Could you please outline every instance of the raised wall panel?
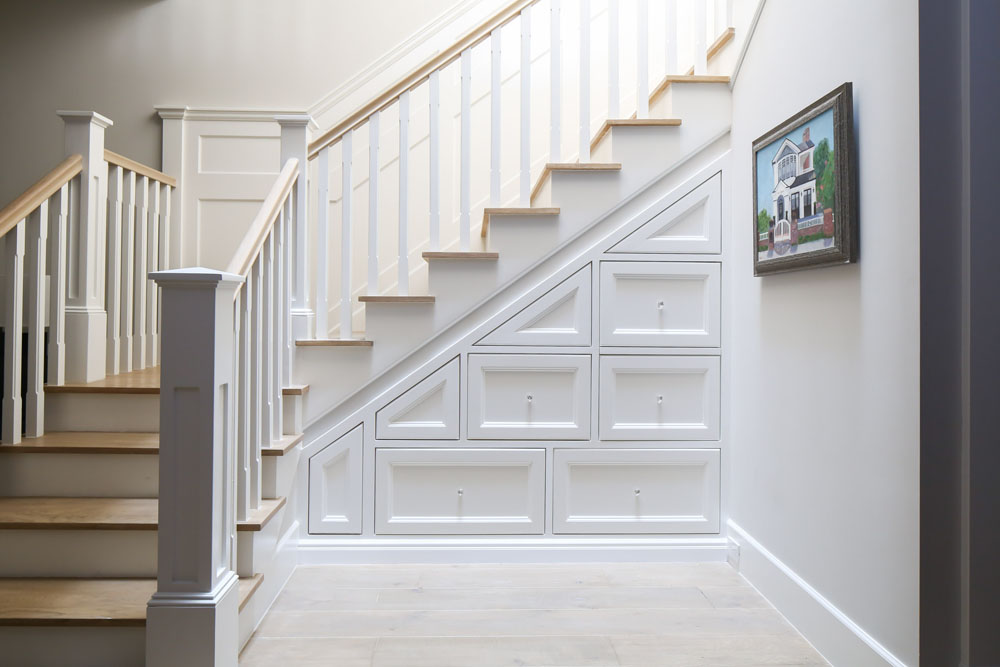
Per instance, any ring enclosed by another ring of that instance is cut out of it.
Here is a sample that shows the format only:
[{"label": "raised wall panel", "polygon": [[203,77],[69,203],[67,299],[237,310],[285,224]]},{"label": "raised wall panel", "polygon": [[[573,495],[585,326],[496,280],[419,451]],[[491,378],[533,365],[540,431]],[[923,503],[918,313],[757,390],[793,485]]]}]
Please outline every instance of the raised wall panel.
[{"label": "raised wall panel", "polygon": [[376,439],[424,439],[457,440],[459,436],[459,358],[457,357],[419,382],[376,413]]},{"label": "raised wall panel", "polygon": [[715,263],[644,262],[601,262],[601,303],[600,310],[601,346],[719,347],[720,342],[721,264]]},{"label": "raised wall panel", "polygon": [[545,451],[540,449],[428,449],[380,448],[376,450],[376,534],[540,534],[544,531]]},{"label": "raised wall panel", "polygon": [[468,438],[473,439],[586,439],[590,437],[590,369],[591,359],[589,355],[497,354],[469,354]]},{"label": "raised wall panel", "polygon": [[309,461],[309,532],[317,534],[360,534],[362,527],[362,490],[363,425],[359,425],[312,457]]},{"label": "raised wall panel", "polygon": [[591,271],[589,264],[531,303],[479,341],[476,345],[587,346],[591,344]]},{"label": "raised wall panel", "polygon": [[599,434],[602,440],[715,440],[719,438],[720,408],[720,357],[708,356],[609,356],[600,358]]},{"label": "raised wall panel", "polygon": [[719,532],[720,476],[720,449],[657,449],[599,450],[561,449],[554,452],[553,533],[715,533]]},{"label": "raised wall panel", "polygon": [[638,229],[610,249],[609,253],[721,253],[721,174],[716,174],[653,217]]}]

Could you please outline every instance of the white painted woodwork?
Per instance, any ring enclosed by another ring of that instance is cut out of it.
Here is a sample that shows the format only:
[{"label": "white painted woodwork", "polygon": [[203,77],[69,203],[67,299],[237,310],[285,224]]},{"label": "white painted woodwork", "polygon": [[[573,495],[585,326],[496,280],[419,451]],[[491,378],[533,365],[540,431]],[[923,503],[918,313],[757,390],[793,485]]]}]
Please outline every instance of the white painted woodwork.
[{"label": "white painted woodwork", "polygon": [[707,27],[707,3],[699,0],[694,3],[694,24],[693,28],[694,36],[694,75],[703,75],[707,74],[707,50],[708,46]]},{"label": "white painted woodwork", "polygon": [[587,439],[590,434],[591,355],[493,354],[469,354],[468,438],[473,439]]},{"label": "white painted woodwork", "polygon": [[502,74],[501,65],[501,28],[496,28],[491,33],[490,43],[491,47],[491,130],[490,153],[491,162],[490,169],[490,206],[495,207],[500,206],[501,198],[501,130],[502,122],[501,89]]},{"label": "white painted woodwork", "polygon": [[[379,200],[379,185],[380,165],[379,158],[380,136],[380,112],[375,112],[369,120],[369,169],[368,192],[368,252],[367,275],[367,295],[378,295],[378,273],[379,269],[378,248]],[[346,331],[342,331],[342,337],[351,333],[349,326]]]},{"label": "white painted woodwork", "polygon": [[21,394],[22,382],[22,342],[24,283],[24,265],[26,222],[22,220],[5,235],[3,263],[5,290],[6,288],[5,310],[3,320],[5,324],[3,389],[2,400],[2,432],[0,432],[0,442],[9,444],[21,442],[22,430],[22,398]]},{"label": "white painted woodwork", "polygon": [[[151,276],[162,287],[164,320],[160,404],[161,415],[158,518],[157,589],[148,605],[146,631],[146,664],[155,666],[182,663],[190,665],[236,664],[238,649],[238,597],[235,555],[236,531],[235,500],[236,451],[233,424],[234,390],[234,359],[232,344],[235,291],[244,277],[200,268],[159,272]],[[179,647],[177,637],[185,638]]]},{"label": "white painted woodwork", "polygon": [[562,49],[561,32],[561,11],[560,0],[550,0],[550,139],[549,162],[561,162],[561,115],[562,111],[561,98],[561,53]]},{"label": "white painted woodwork", "polygon": [[[280,156],[276,166],[284,165],[290,159],[298,159],[298,186],[291,196],[292,218],[287,222],[292,227],[288,236],[292,239],[292,251],[290,255],[293,259],[292,282],[289,289],[293,336],[295,340],[316,337],[316,315],[309,302],[312,278],[308,250],[309,225],[307,180],[308,170],[308,132],[312,117],[307,114],[278,114],[273,118],[280,126]],[[321,336],[327,336],[326,332],[321,329]],[[327,245],[318,245],[323,248],[325,253]]]},{"label": "white painted woodwork", "polygon": [[310,532],[333,534],[356,534],[361,532],[362,520],[363,453],[364,443],[363,426],[361,424],[320,451],[309,460],[309,483],[314,492],[310,496],[308,513]]},{"label": "white painted woodwork", "polygon": [[[293,385],[295,356],[294,317],[292,305],[292,293],[294,277],[293,255],[294,251],[294,239],[292,222],[295,218],[294,209],[298,200],[297,196],[298,182],[286,200],[281,218],[282,222],[281,229],[283,241],[282,270],[283,288],[281,292],[282,306],[280,314],[282,361],[282,370],[281,377],[282,387]],[[279,436],[287,432],[282,420],[282,427],[278,434]],[[282,404],[284,399],[282,395]]]},{"label": "white painted woodwork", "polygon": [[637,109],[636,118],[645,119],[649,117],[649,82],[648,65],[649,61],[648,46],[649,35],[648,16],[648,0],[638,0],[637,9]]},{"label": "white painted woodwork", "polygon": [[479,341],[476,345],[545,346],[589,346],[591,342],[592,278],[589,264],[536,299]]},{"label": "white painted woodwork", "polygon": [[262,294],[261,343],[261,351],[262,357],[260,381],[261,385],[261,442],[263,446],[269,444],[274,430],[274,421],[275,406],[273,400],[276,385],[274,355],[274,346],[275,292],[273,258],[273,240],[270,233],[264,243],[261,254],[262,279],[261,290]]},{"label": "white painted woodwork", "polygon": [[122,167],[109,164],[108,193],[107,252],[107,275],[105,283],[106,290],[105,305],[107,313],[107,334],[106,373],[113,376],[121,371],[122,287],[122,261],[124,252],[122,240],[123,218],[124,171]]},{"label": "white painted woodwork", "polygon": [[558,534],[671,533],[718,533],[720,525],[720,449],[556,449],[553,459],[553,532]]},{"label": "white painted woodwork", "polygon": [[27,384],[26,388],[24,433],[28,438],[44,435],[44,380],[45,348],[44,339],[46,314],[45,301],[47,239],[49,222],[49,202],[45,201],[26,220],[26,244],[24,260],[25,269],[24,284],[24,322],[27,334]]},{"label": "white painted woodwork", "polygon": [[471,49],[467,49],[462,52],[460,60],[461,74],[460,94],[461,98],[460,107],[460,154],[459,177],[460,183],[459,226],[460,251],[468,251],[470,247],[471,163],[471,146],[472,142],[471,119],[471,70],[472,56]]},{"label": "white painted woodwork", "polygon": [[376,413],[376,439],[383,440],[431,439],[438,440],[459,440],[459,411],[460,363],[457,357],[418,382]]},{"label": "white painted woodwork", "polygon": [[605,262],[601,263],[601,346],[719,347],[721,338],[721,265],[717,263],[653,262]]},{"label": "white painted woodwork", "polygon": [[[149,213],[147,221],[146,242],[143,251],[146,257],[144,276],[159,270],[158,261],[158,248],[160,205],[160,191],[159,182],[149,178],[147,186],[149,191]],[[158,365],[158,342],[159,338],[156,329],[158,308],[158,289],[154,282],[146,278],[143,285],[146,293],[145,302],[145,322],[144,329],[146,334],[145,367]]]},{"label": "white painted woodwork", "polygon": [[325,338],[329,336],[329,304],[327,295],[329,278],[328,258],[329,250],[329,181],[330,177],[329,160],[330,146],[321,151],[318,157],[317,177],[316,242],[319,250],[316,254],[315,276],[316,280],[316,329],[317,337]]},{"label": "white painted woodwork", "polygon": [[408,166],[410,149],[409,134],[410,117],[409,106],[410,91],[406,91],[401,94],[398,102],[399,120],[399,183],[398,206],[398,295],[409,295],[409,266],[408,262],[409,252],[408,230],[409,210],[408,198],[409,180]]},{"label": "white painted woodwork", "polygon": [[253,437],[252,402],[253,394],[251,368],[253,360],[253,344],[251,328],[253,324],[252,308],[253,298],[253,280],[247,279],[237,297],[235,322],[236,332],[236,365],[234,371],[237,383],[235,428],[236,426],[237,450],[236,515],[238,520],[246,520],[250,510],[257,506],[251,495],[251,476],[254,472],[252,461],[256,453],[254,443],[258,441]]},{"label": "white painted woodwork", "polygon": [[620,95],[619,78],[619,55],[620,51],[619,40],[620,33],[619,24],[620,13],[618,0],[608,0],[608,119],[614,119],[619,118]]},{"label": "white painted woodwork", "polygon": [[579,127],[578,131],[579,145],[578,162],[590,162],[590,143],[591,139],[590,128],[590,25],[591,21],[590,0],[580,0],[580,14],[581,12],[579,43],[579,65],[580,71],[578,84],[579,90]]},{"label": "white painted woodwork", "polygon": [[722,209],[721,174],[716,174],[655,215],[647,222],[607,251],[613,253],[721,253],[721,227]]},{"label": "white painted woodwork", "polygon": [[429,188],[429,243],[431,252],[440,250],[440,126],[440,72],[436,71],[429,76],[429,174],[428,178]]},{"label": "white painted woodwork", "polygon": [[716,356],[631,356],[601,355],[600,362],[599,433],[602,440],[718,440],[720,433],[720,359]]},{"label": "white painted woodwork", "polygon": [[260,448],[269,444],[269,439],[265,437],[265,369],[264,364],[266,339],[265,335],[264,288],[264,256],[258,255],[247,278],[247,283],[250,288],[247,293],[251,306],[251,320],[250,401],[250,408],[246,414],[250,425],[249,452],[249,464],[250,468],[248,486],[249,507],[254,508],[259,506],[262,495],[262,489]]},{"label": "white painted woodwork", "polygon": [[147,255],[145,249],[148,241],[149,195],[149,177],[136,175],[137,197],[134,244],[133,299],[133,369],[141,369],[146,367],[146,324],[147,292],[146,288],[147,274]]},{"label": "white painted woodwork", "polygon": [[[341,272],[340,339],[348,339],[352,337],[352,268],[351,264],[352,254],[352,204],[353,196],[352,173],[353,151],[353,130],[348,130],[341,139],[340,143],[342,156],[341,167],[342,172],[341,199],[341,253],[340,260]],[[401,157],[400,168],[401,184],[403,176],[403,161]],[[401,224],[401,244],[404,237]]]},{"label": "white painted woodwork", "polygon": [[665,73],[668,75],[678,73],[679,27],[677,16],[677,4],[678,0],[664,0],[665,4],[665,37],[664,41],[665,57]]},{"label": "white painted woodwork", "polygon": [[120,282],[121,300],[122,304],[121,321],[122,332],[121,336],[119,372],[129,372],[135,368],[134,309],[136,279],[135,275],[136,269],[136,232],[137,216],[136,205],[138,201],[137,184],[137,174],[128,170],[123,176],[123,203],[121,256],[122,260]]},{"label": "white painted woodwork", "polygon": [[270,437],[271,441],[278,441],[283,433],[282,421],[283,417],[282,401],[283,397],[282,391],[284,380],[284,340],[283,317],[287,306],[285,302],[286,287],[284,279],[284,227],[286,220],[282,211],[275,222],[271,232],[272,269],[273,307],[269,323],[272,337],[272,420]]},{"label": "white painted woodwork", "polygon": [[[48,384],[60,385],[65,383],[65,312],[67,279],[68,213],[69,202],[72,198],[71,191],[78,187],[76,178],[62,187],[59,192],[50,199],[50,239],[49,324],[49,371]],[[132,299],[127,299],[129,309]]]},{"label": "white painted woodwork", "polygon": [[531,180],[531,28],[531,10],[530,6],[523,9],[520,14],[521,45],[520,82],[521,87],[520,104],[520,160],[519,197],[520,205],[526,207],[530,205]]},{"label": "white painted woodwork", "polygon": [[545,485],[545,451],[541,449],[426,449],[378,448],[375,456],[376,534],[539,534],[543,532]]}]

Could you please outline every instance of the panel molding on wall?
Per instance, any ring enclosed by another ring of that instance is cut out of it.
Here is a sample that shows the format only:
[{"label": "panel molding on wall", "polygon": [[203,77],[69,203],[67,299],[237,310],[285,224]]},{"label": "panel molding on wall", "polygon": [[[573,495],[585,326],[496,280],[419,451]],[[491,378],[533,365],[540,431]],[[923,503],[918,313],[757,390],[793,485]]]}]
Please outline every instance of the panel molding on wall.
[{"label": "panel molding on wall", "polygon": [[460,360],[456,357],[405,391],[376,413],[376,439],[419,439],[458,440],[459,431]]},{"label": "panel molding on wall", "polygon": [[314,533],[337,534],[361,534],[362,527],[364,423],[363,422],[309,459],[309,532]]}]

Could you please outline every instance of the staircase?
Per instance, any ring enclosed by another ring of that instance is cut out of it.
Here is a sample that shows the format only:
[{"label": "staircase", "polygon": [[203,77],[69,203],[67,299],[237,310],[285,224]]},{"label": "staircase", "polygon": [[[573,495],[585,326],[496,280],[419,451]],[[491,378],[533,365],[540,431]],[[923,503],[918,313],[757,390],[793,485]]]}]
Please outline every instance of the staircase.
[{"label": "staircase", "polygon": [[[466,385],[459,400],[459,368],[518,350],[483,337],[567,280],[596,299],[606,264],[648,261],[647,249],[607,254],[662,210],[719,201],[698,195],[725,165],[730,118],[728,72],[736,55],[731,3],[716,2],[710,29],[704,3],[694,3],[690,25],[667,12],[669,43],[662,78],[650,74],[646,0],[637,0],[634,97],[619,86],[618,0],[594,17],[607,32],[608,117],[592,131],[588,67],[604,58],[591,54],[589,0],[572,31],[581,67],[576,150],[566,150],[559,48],[568,37],[560,0],[519,0],[310,143],[303,118],[282,116],[281,171],[225,271],[170,266],[171,207],[178,208],[171,176],[103,149],[109,120],[89,112],[64,112],[68,159],[0,213],[4,306],[0,327],[26,336],[5,336],[0,457],[0,645],[22,665],[231,664],[298,562],[322,562],[329,547],[342,559],[375,558],[388,545],[408,549],[440,532],[465,549],[486,545],[425,521],[420,541],[370,496],[372,485],[394,484],[383,462],[433,444],[434,463],[454,468],[501,465],[507,455],[559,466],[566,451],[545,445],[529,423],[523,435],[480,437],[530,442],[519,450],[447,442],[473,438]],[[504,35],[519,25],[521,72],[532,71],[532,24],[544,16],[548,29],[550,126],[532,130],[531,76],[522,76],[517,174],[503,182],[501,89]],[[460,68],[456,220],[442,212],[441,129],[437,117],[443,78]],[[425,94],[429,115],[425,240],[412,241],[410,166],[410,103]],[[491,46],[488,87],[492,108],[489,164],[472,160],[473,49]],[[380,114],[398,110],[396,218],[379,212]],[[599,357],[630,354],[629,343],[601,343],[587,331],[586,342],[525,343],[524,356],[563,353],[597,379]],[[367,127],[367,243],[354,238],[354,137]],[[717,504],[694,532],[662,517],[653,529],[630,523],[631,544],[669,548],[638,533],[720,532]],[[420,387],[441,391],[448,417],[391,421],[389,407],[424,405]],[[706,435],[689,432],[689,456],[718,483],[718,450],[696,442],[721,438],[707,416]],[[663,259],[688,265],[722,262],[722,249],[684,250],[698,235],[671,244]],[[531,508],[528,533],[552,531],[553,506],[526,486]],[[593,547],[608,540],[550,535],[521,541],[532,548]],[[379,243],[388,219],[397,232],[395,270],[387,283]],[[677,464],[664,449],[646,451],[641,434],[627,437],[638,462]],[[331,217],[339,215],[340,257],[329,256]],[[576,425],[588,435],[566,439],[598,440],[596,415]],[[685,30],[692,34],[688,70],[677,44]],[[519,533],[491,518],[484,534]],[[469,182],[477,171],[487,174],[488,193]],[[723,549],[723,536],[697,543],[709,551]],[[694,359],[706,353],[695,343],[679,347]],[[543,156],[531,143],[539,131],[547,135]],[[426,264],[410,269],[413,252]],[[718,290],[710,271],[703,283]],[[621,111],[632,98],[635,114]]]}]

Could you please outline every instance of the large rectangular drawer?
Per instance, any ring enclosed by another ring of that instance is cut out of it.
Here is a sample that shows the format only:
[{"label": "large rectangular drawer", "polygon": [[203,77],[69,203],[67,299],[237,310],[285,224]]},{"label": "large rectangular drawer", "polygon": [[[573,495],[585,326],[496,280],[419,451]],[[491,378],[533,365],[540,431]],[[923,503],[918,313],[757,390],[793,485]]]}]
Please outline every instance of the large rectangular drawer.
[{"label": "large rectangular drawer", "polygon": [[376,452],[376,534],[541,534],[544,529],[545,479],[545,451],[540,449],[456,449],[378,448]]},{"label": "large rectangular drawer", "polygon": [[591,356],[585,355],[502,354],[469,354],[468,438],[473,439],[586,439],[590,438],[591,372]]},{"label": "large rectangular drawer", "polygon": [[715,356],[628,356],[606,355],[600,358],[600,398],[599,431],[602,440],[719,440],[720,418],[720,358]]},{"label": "large rectangular drawer", "polygon": [[720,343],[721,265],[716,263],[643,262],[601,262],[601,301],[600,318],[601,346],[719,347]]},{"label": "large rectangular drawer", "polygon": [[715,533],[719,531],[720,477],[720,451],[716,449],[575,450],[559,449],[554,452],[554,480],[553,489],[554,517],[553,532],[558,533]]}]

